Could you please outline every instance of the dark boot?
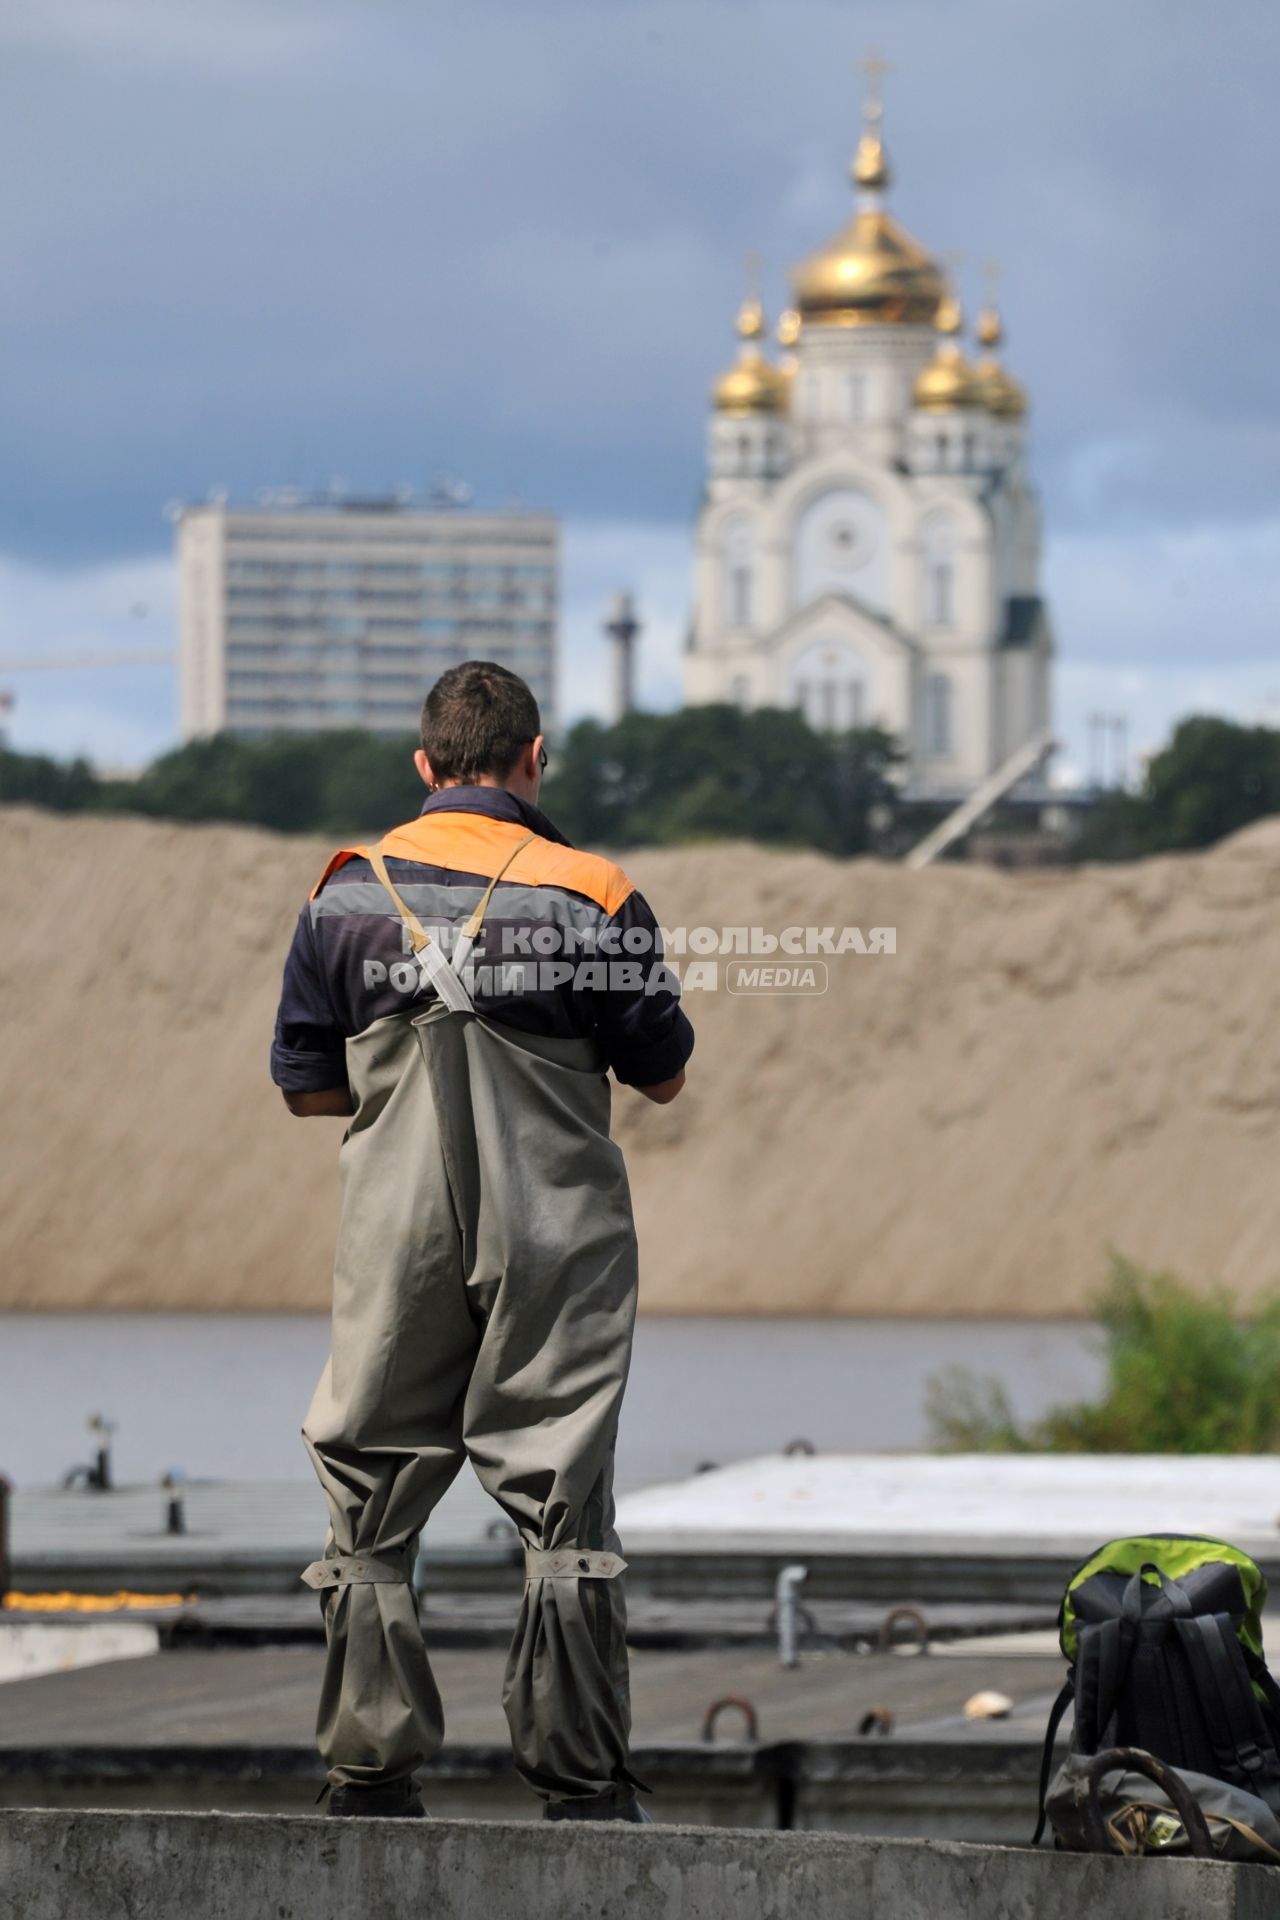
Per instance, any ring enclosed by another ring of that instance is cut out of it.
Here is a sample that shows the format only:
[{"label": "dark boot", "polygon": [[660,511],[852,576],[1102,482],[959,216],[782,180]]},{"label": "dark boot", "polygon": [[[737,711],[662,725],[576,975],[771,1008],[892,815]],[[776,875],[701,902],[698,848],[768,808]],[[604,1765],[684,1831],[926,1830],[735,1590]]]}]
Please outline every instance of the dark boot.
[{"label": "dark boot", "polygon": [[552,1821],[615,1820],[638,1824],[653,1824],[652,1818],[642,1806],[634,1790],[627,1788],[610,1788],[597,1795],[545,1803],[543,1817]]},{"label": "dark boot", "polygon": [[393,1781],[366,1784],[346,1783],[335,1787],[330,1795],[327,1813],[333,1817],[394,1817],[427,1818],[416,1781],[410,1775]]}]

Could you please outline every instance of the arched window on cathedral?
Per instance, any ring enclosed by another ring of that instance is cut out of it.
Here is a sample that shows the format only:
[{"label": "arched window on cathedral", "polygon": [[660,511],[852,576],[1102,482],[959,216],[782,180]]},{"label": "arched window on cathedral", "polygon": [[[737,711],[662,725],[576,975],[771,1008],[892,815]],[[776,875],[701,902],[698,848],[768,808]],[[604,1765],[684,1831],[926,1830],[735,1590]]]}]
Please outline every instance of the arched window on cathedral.
[{"label": "arched window on cathedral", "polygon": [[932,672],[925,679],[925,749],[928,755],[935,757],[948,756],[952,750],[952,686],[950,678],[946,673]]},{"label": "arched window on cathedral", "polygon": [[952,521],[946,515],[934,514],[925,521],[922,534],[923,598],[925,624],[933,627],[949,627],[954,624],[955,531]]},{"label": "arched window on cathedral", "polygon": [[819,642],[806,648],[793,663],[789,677],[790,698],[816,732],[840,732],[867,724],[868,669],[858,652],[843,642]]},{"label": "arched window on cathedral", "polygon": [[754,616],[754,535],[751,522],[742,516],[729,522],[724,535],[725,573],[725,600],[727,624],[734,629],[751,628]]},{"label": "arched window on cathedral", "polygon": [[749,706],[750,694],[750,683],[748,677],[744,674],[739,674],[732,677],[729,688],[729,692],[731,703],[744,711]]},{"label": "arched window on cathedral", "polygon": [[847,375],[847,410],[850,421],[856,424],[864,422],[868,415],[868,377],[865,371],[853,371]]}]

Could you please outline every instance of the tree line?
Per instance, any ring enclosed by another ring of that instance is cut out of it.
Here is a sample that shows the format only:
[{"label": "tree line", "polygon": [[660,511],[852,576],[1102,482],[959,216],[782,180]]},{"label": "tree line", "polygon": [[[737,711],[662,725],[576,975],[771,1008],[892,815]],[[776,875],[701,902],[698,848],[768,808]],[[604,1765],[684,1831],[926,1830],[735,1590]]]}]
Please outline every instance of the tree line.
[{"label": "tree line", "polygon": [[[887,774],[899,755],[891,736],[871,728],[835,738],[814,733],[796,712],[716,706],[663,715],[634,713],[612,728],[588,719],[573,727],[555,749],[541,805],[574,843],[617,848],[735,837],[852,854],[870,845],[869,811],[888,790]],[[353,728],[248,741],[225,734],[194,741],[156,759],[135,779],[100,777],[84,758],[64,764],[44,756],[0,751],[0,804],[33,804],[64,812],[130,813],[186,821],[219,821],[338,836],[383,829],[415,814],[424,794],[412,762],[415,737],[383,739]]]},{"label": "tree line", "polygon": [[[556,748],[542,794],[546,812],[574,843],[617,849],[734,837],[848,855],[902,844],[903,813],[891,780],[902,753],[891,735],[874,728],[833,735],[815,733],[796,711],[703,705],[668,714],[632,713],[613,726],[586,719],[571,728]],[[131,813],[184,821],[221,821],[340,837],[383,829],[416,813],[422,791],[411,761],[415,738],[385,739],[354,729],[245,741],[226,734],[189,743],[156,759],[135,779],[100,776],[84,758],[69,762],[0,750],[0,804],[32,804],[64,812]],[[1139,789],[1105,794],[1087,816],[1076,850],[1081,859],[1122,859],[1204,846],[1280,808],[1280,730],[1200,716],[1181,721],[1166,747],[1149,759]]]}]

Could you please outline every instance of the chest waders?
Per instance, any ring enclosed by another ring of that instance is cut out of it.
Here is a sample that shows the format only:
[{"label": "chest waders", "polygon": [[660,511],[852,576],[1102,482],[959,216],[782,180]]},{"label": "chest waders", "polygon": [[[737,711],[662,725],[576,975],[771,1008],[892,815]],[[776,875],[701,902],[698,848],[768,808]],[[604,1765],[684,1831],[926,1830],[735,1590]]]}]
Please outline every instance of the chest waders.
[{"label": "chest waders", "polygon": [[[381,852],[369,855],[404,922],[414,952],[439,996],[422,1011],[389,1015],[346,1043],[355,1110],[340,1152],[342,1203],[335,1261],[332,1350],[302,1430],[331,1512],[325,1555],[301,1576],[321,1593],[328,1645],[316,1734],[332,1785],[402,1779],[441,1749],[442,1707],[424,1646],[412,1578],[420,1530],[466,1459],[519,1531],[525,1554],[525,1591],[502,1690],[518,1771],[548,1801],[628,1792],[629,1701],[621,1552],[613,1526],[612,1457],[631,1348],[637,1284],[636,1246],[625,1166],[609,1135],[610,1091],[594,1041],[526,1036],[478,1015],[463,983],[391,884]],[[459,950],[468,954],[504,865],[467,924]]]}]

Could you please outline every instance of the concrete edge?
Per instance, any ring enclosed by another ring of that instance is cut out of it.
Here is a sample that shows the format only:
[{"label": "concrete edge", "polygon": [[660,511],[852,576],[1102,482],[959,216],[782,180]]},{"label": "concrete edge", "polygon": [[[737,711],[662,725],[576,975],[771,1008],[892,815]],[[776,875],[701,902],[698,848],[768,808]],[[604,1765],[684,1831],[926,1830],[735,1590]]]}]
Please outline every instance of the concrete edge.
[{"label": "concrete edge", "polygon": [[269,1912],[275,1920],[303,1920],[318,1913],[377,1913],[380,1920],[505,1920],[598,1920],[601,1914],[644,1920],[792,1920],[803,1912],[861,1920],[988,1920],[1259,1920],[1276,1912],[1280,1889],[1274,1870],[1216,1862],[1106,1858],[950,1842],[682,1827],[377,1820],[338,1822],[311,1815],[60,1812],[0,1811],[0,1920],[170,1920],[245,1920]]}]

